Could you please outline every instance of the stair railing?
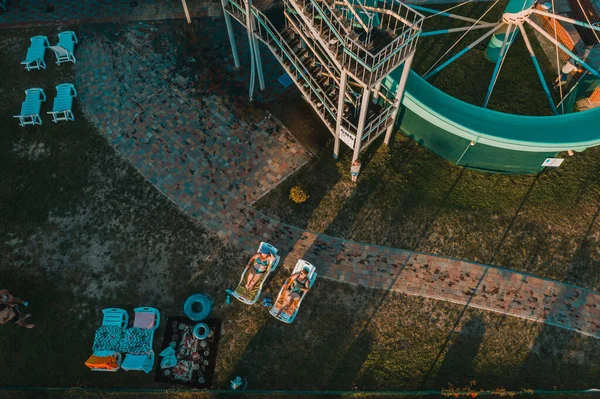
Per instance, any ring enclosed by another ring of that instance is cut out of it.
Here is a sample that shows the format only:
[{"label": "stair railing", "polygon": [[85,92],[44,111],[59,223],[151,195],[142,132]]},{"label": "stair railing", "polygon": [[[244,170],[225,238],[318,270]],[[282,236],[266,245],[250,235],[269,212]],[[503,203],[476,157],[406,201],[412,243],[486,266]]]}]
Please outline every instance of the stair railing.
[{"label": "stair railing", "polygon": [[277,48],[281,50],[281,54],[290,60],[299,74],[309,86],[312,92],[325,107],[329,114],[336,120],[336,108],[332,101],[324,93],[325,91],[311,75],[302,61],[295,53],[280,33],[272,24],[264,14],[254,7],[252,7],[252,12],[258,20],[257,28],[258,34],[264,43],[268,45],[271,41],[275,43],[277,47],[268,46],[277,54]]}]

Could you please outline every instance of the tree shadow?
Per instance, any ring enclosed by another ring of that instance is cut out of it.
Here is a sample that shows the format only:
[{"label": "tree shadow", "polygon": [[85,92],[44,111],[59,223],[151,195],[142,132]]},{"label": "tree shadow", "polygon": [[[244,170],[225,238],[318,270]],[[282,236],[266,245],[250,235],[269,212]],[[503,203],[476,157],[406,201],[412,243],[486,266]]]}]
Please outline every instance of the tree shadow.
[{"label": "tree shadow", "polygon": [[[598,249],[594,247],[594,243],[590,239],[595,225],[600,215],[600,202],[585,232],[582,237],[581,242],[574,254],[570,265],[567,271],[564,281],[574,284],[584,284],[587,286],[597,287],[598,279],[596,271],[598,270],[599,262],[595,259],[596,257],[592,253]],[[589,279],[593,279],[594,283],[590,284]]]},{"label": "tree shadow", "polygon": [[[586,362],[586,355],[583,349],[585,340],[591,340],[596,343],[595,339],[582,337],[581,333],[548,324],[544,324],[521,367],[519,377],[524,381],[539,380],[539,376],[545,377],[541,382],[546,389],[585,389],[590,388],[581,381],[592,381],[597,377]],[[600,214],[599,204],[583,236],[582,240],[575,253],[563,281],[582,283],[588,278],[594,278],[594,272],[599,265],[592,255],[593,249],[589,239]],[[575,287],[561,286],[562,290],[574,290],[566,293],[570,300],[574,300],[577,305],[565,304],[559,301],[546,308],[547,320],[551,323],[557,322],[563,326],[566,322],[571,327],[576,327],[584,317],[579,311],[586,311],[587,296],[594,293],[586,290],[577,291]],[[554,292],[552,296],[559,296],[562,292]],[[590,378],[581,378],[587,374]]]},{"label": "tree shadow", "polygon": [[418,250],[424,240],[426,240],[429,233],[431,229],[447,202],[453,192],[458,184],[462,179],[464,175],[466,168],[461,168],[460,172],[446,193],[433,215],[427,223],[424,228],[422,233],[418,237],[413,247],[413,250]]},{"label": "tree shadow", "polygon": [[486,330],[485,323],[480,316],[475,316],[467,321],[458,333],[456,339],[448,349],[434,379],[436,388],[442,389],[451,384],[456,387],[467,386],[471,380],[475,380],[475,366],[474,362],[479,351]]},{"label": "tree shadow", "polygon": [[[437,364],[441,358],[445,351],[453,336],[461,322],[467,311],[474,296],[480,289],[481,285],[485,278],[487,274],[488,268],[486,268],[482,274],[473,291],[473,295],[470,295],[466,303],[464,304],[460,313],[456,319],[449,333],[444,342],[441,346],[439,351],[434,360],[425,374],[422,380],[421,387],[422,388],[426,385],[435,369]],[[473,329],[476,324],[472,324],[474,325],[470,325],[468,330]],[[483,321],[479,320],[480,324],[483,325]],[[482,338],[484,330],[481,334]]]},{"label": "tree shadow", "polygon": [[539,180],[540,176],[545,172],[543,171],[538,173],[533,181],[516,211],[508,225],[503,235],[500,239],[498,244],[491,255],[489,260],[485,263],[491,264],[495,261],[498,254],[502,249],[505,242],[508,236],[514,225],[517,218],[523,209],[525,205],[529,199],[534,188]]},{"label": "tree shadow", "polygon": [[355,339],[346,351],[341,357],[338,366],[335,370],[328,386],[333,389],[348,390],[362,390],[371,385],[369,382],[358,378],[362,368],[371,351],[373,343],[373,337],[370,332],[363,330]]}]

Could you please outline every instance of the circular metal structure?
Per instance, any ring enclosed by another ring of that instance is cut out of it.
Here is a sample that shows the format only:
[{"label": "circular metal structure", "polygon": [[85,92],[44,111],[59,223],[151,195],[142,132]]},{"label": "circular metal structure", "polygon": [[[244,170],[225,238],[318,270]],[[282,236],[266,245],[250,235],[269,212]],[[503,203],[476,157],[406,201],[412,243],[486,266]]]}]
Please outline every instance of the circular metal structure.
[{"label": "circular metal structure", "polygon": [[[434,31],[423,31],[422,36],[464,32],[455,45],[469,32],[481,30],[485,33],[478,39],[439,65],[435,64],[421,77],[414,72],[410,74],[403,99],[404,112],[400,116],[401,131],[439,155],[459,165],[489,171],[505,173],[534,173],[540,170],[545,159],[563,151],[582,151],[590,147],[600,145],[600,132],[595,125],[600,118],[600,108],[572,114],[555,105],[524,28],[527,24],[583,67],[590,77],[600,80],[600,73],[591,65],[561,43],[531,19],[534,14],[585,27],[600,32],[600,27],[555,14],[534,6],[533,0],[510,0],[499,22],[493,23],[482,21],[485,14],[475,19],[415,5],[410,6],[421,12],[473,22],[471,26]],[[504,113],[491,110],[487,107],[503,63],[510,47],[520,32],[523,38],[554,116],[527,116]],[[485,52],[486,58],[495,65],[484,103],[480,106],[467,103],[441,91],[426,81],[486,39],[490,40]],[[389,75],[382,83],[388,90],[395,91],[401,74],[401,67]],[[450,8],[455,8],[468,2]]]}]

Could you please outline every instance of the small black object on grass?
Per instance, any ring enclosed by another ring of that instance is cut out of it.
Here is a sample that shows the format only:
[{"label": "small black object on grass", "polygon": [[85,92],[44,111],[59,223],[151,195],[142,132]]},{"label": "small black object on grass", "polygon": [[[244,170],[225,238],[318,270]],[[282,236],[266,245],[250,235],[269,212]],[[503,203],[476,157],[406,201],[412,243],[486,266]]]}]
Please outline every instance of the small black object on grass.
[{"label": "small black object on grass", "polygon": [[55,5],[47,5],[46,8],[46,12],[54,12],[55,7],[53,6]]},{"label": "small black object on grass", "polygon": [[137,0],[133,0],[131,1],[130,2],[130,7],[137,7],[138,3],[138,1]]}]

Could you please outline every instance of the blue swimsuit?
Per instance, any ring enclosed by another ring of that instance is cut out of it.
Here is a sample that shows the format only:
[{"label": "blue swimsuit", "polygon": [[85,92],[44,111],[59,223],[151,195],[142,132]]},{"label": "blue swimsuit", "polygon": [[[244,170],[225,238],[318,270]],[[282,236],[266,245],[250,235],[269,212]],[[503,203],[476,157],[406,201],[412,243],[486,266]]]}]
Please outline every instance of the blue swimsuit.
[{"label": "blue swimsuit", "polygon": [[254,267],[256,274],[261,274],[265,273],[267,268],[268,262],[268,260],[262,261],[258,258],[256,258]]},{"label": "blue swimsuit", "polygon": [[306,288],[306,282],[308,279],[306,276],[303,281],[299,281],[299,277],[294,280],[294,281],[292,285],[291,293],[297,293],[300,295],[302,295],[304,291],[303,292],[302,288]]}]

